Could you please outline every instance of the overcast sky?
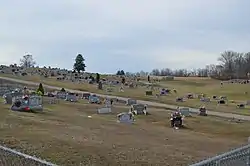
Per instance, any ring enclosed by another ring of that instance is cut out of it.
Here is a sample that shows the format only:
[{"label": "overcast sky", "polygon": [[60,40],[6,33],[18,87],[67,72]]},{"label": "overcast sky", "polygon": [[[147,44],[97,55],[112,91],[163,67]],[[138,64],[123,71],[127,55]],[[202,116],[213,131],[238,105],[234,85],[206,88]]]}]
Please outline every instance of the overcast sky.
[{"label": "overcast sky", "polygon": [[78,53],[83,54],[86,60],[87,71],[112,73],[120,69],[127,71],[138,71],[142,70],[149,71],[155,68],[193,68],[205,66],[207,64],[216,63],[220,53],[226,50],[233,50],[241,52],[250,51],[250,0],[138,0],[44,0],[40,1],[32,0],[0,0],[0,64],[19,63],[19,58],[28,53],[33,55],[38,64],[42,66],[47,65],[71,69],[73,65],[75,57]]}]

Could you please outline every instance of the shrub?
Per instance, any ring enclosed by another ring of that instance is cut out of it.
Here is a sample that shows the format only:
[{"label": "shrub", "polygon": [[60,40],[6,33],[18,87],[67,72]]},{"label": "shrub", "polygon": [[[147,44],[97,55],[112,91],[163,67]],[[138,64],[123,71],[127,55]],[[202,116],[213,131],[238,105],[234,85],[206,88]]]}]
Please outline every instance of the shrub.
[{"label": "shrub", "polygon": [[44,95],[44,89],[42,83],[40,83],[38,89],[37,88],[37,93],[40,91],[41,94]]}]

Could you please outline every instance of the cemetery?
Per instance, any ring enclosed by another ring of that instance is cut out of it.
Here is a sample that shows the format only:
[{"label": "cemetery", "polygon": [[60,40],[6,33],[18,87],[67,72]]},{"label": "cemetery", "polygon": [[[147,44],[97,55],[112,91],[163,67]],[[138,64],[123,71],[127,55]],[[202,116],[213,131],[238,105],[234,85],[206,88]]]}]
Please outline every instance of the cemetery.
[{"label": "cemetery", "polygon": [[[54,77],[40,78],[40,76],[27,74],[29,76],[9,76],[13,78],[18,78],[29,81],[40,82],[44,84],[61,87],[60,91],[51,89],[43,95],[34,86],[23,85],[1,86],[0,92],[3,93],[0,106],[1,112],[0,118],[9,120],[2,121],[3,129],[1,129],[4,134],[0,136],[0,140],[5,144],[21,149],[27,149],[29,153],[37,154],[41,157],[58,164],[74,165],[80,163],[101,165],[106,164],[113,165],[118,163],[130,165],[134,163],[138,165],[145,164],[164,164],[175,165],[190,164],[225,151],[243,144],[250,134],[250,121],[235,121],[234,119],[224,118],[209,115],[209,111],[228,112],[238,114],[249,115],[249,106],[248,93],[243,93],[246,84],[237,84],[238,92],[234,92],[231,86],[237,86],[229,83],[222,86],[214,80],[182,80],[168,79],[152,84],[143,83],[143,77],[138,83],[131,78],[126,78],[129,83],[123,85],[118,77],[107,78],[101,83],[96,83],[92,80],[79,78],[75,80],[65,75],[64,79],[58,79]],[[159,108],[140,103],[139,100],[147,100],[176,105],[176,109]],[[123,101],[115,97],[102,97],[97,94],[122,96],[129,99]],[[81,90],[83,93],[73,93],[66,90],[69,89]],[[121,154],[130,160],[121,159],[116,155]],[[193,113],[191,108],[197,108],[199,113]],[[26,112],[36,112],[30,115]],[[28,127],[30,130],[21,130]]]},{"label": "cemetery", "polygon": [[[250,94],[247,89],[249,83],[244,84],[238,83],[224,83],[222,86],[220,81],[212,79],[186,78],[174,78],[170,80],[162,78],[162,81],[159,77],[157,81],[149,83],[142,77],[136,79],[133,77],[125,76],[125,84],[122,83],[122,78],[115,76],[105,76],[101,77],[101,83],[95,83],[94,79],[91,75],[92,80],[90,84],[90,74],[88,73],[80,79],[77,77],[72,77],[70,73],[64,74],[66,79],[58,80],[56,76],[52,76],[44,77],[34,73],[23,76],[7,74],[2,75],[7,77],[36,82],[41,82],[47,85],[56,86],[72,89],[101,94],[118,96],[138,99],[152,101],[174,105],[187,106],[187,107],[198,108],[205,105],[208,110],[220,112],[226,112],[245,115],[249,115],[250,114],[248,110],[250,108],[247,102],[250,98]],[[240,103],[245,105],[241,105],[239,108]]]}]

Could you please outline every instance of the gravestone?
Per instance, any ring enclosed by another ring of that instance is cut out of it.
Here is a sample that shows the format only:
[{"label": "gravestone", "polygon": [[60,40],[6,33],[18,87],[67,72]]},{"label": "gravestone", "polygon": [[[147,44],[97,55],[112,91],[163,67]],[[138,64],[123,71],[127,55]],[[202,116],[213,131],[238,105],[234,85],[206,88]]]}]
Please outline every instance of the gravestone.
[{"label": "gravestone", "polygon": [[152,96],[153,94],[153,92],[151,91],[146,91],[146,95],[148,96]]},{"label": "gravestone", "polygon": [[12,98],[13,98],[11,94],[12,93],[8,93],[3,96],[4,100],[4,103],[7,104],[12,104]]},{"label": "gravestone", "polygon": [[179,110],[178,110],[183,116],[187,117],[191,116],[190,109],[187,107],[182,107],[184,108],[179,108]]},{"label": "gravestone", "polygon": [[98,89],[101,90],[103,89],[102,82],[99,82],[98,85]]},{"label": "gravestone", "polygon": [[41,96],[29,96],[27,100],[26,100],[22,97],[17,96],[19,97],[14,97],[13,100],[13,104],[11,108],[11,110],[16,111],[33,111],[37,112],[38,110],[38,112],[43,111],[42,98]]},{"label": "gravestone", "polygon": [[225,96],[220,96],[220,100],[227,100],[227,97]]},{"label": "gravestone", "polygon": [[126,123],[130,124],[133,123],[134,119],[132,114],[128,113],[121,113],[117,115],[117,118],[118,122],[122,123]]},{"label": "gravestone", "polygon": [[176,100],[176,102],[184,102],[183,98],[181,97],[177,97]]},{"label": "gravestone", "polygon": [[91,103],[100,104],[101,102],[99,97],[95,95],[90,95],[89,98],[89,103]]},{"label": "gravestone", "polygon": [[83,93],[82,96],[83,99],[89,99],[89,96],[92,94],[88,93]]},{"label": "gravestone", "polygon": [[131,105],[131,112],[136,115],[144,115],[142,114],[147,115],[147,106],[142,104],[135,104]]},{"label": "gravestone", "polygon": [[23,94],[21,92],[13,91],[12,92],[4,94],[3,97],[5,101],[4,100],[5,104],[12,104],[13,102],[13,97],[19,97],[17,96],[22,97]]},{"label": "gravestone", "polygon": [[133,99],[128,99],[127,102],[127,104],[125,104],[130,106],[134,104],[137,104],[137,100]]},{"label": "gravestone", "polygon": [[68,101],[73,102],[77,102],[77,98],[75,94],[73,93],[67,93],[65,100]]},{"label": "gravestone", "polygon": [[245,104],[239,104],[238,103],[237,108],[245,108]]},{"label": "gravestone", "polygon": [[226,104],[226,101],[224,100],[220,100],[219,99],[218,104]]},{"label": "gravestone", "polygon": [[200,101],[205,102],[210,102],[210,98],[201,98]]},{"label": "gravestone", "polygon": [[57,92],[56,97],[59,99],[66,99],[67,93],[68,92]]},{"label": "gravestone", "polygon": [[104,107],[99,109],[98,109],[97,113],[98,111],[98,114],[107,114],[112,112],[111,109],[111,108]]},{"label": "gravestone", "polygon": [[110,108],[112,104],[111,105],[111,100],[107,98],[105,101],[105,107]]},{"label": "gravestone", "polygon": [[190,93],[185,96],[189,99],[194,99],[194,95]]}]

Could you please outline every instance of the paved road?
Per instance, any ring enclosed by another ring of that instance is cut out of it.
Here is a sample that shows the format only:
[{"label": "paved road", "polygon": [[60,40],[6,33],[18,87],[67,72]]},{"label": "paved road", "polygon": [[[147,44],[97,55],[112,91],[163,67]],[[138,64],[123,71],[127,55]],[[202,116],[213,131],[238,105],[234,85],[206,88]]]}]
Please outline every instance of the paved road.
[{"label": "paved road", "polygon": [[[207,111],[208,115],[219,116],[217,117],[233,118],[237,119],[250,121],[250,116],[239,115],[230,113],[219,112],[211,111]],[[139,100],[137,100],[137,102],[142,104],[146,104],[149,106],[162,107],[170,109],[176,109],[177,105],[172,105],[159,103],[147,101]],[[39,83],[30,81],[27,81],[10,78],[4,77],[0,77],[0,79],[6,80],[9,81],[31,85],[37,85],[37,87]],[[128,99],[129,98],[114,96],[107,95],[101,94],[99,94],[93,93],[101,97],[108,97],[115,98],[113,97],[120,99],[118,100],[122,100],[127,101]],[[61,87],[52,86],[43,84],[44,87],[50,89],[62,90],[61,89]],[[74,90],[70,89],[66,89],[69,91],[73,93],[84,93],[84,91]],[[198,113],[199,111],[198,109],[194,108],[190,108],[190,111],[193,113]]]}]

